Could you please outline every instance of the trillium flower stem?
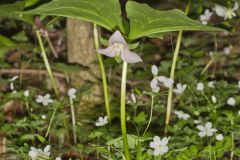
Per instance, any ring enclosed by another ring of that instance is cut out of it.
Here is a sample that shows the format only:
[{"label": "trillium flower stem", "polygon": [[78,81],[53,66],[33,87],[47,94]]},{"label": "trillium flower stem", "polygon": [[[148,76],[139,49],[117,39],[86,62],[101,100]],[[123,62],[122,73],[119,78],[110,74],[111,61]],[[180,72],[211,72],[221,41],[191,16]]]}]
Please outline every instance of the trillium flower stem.
[{"label": "trillium flower stem", "polygon": [[127,62],[123,62],[122,74],[121,85],[121,92],[120,109],[121,126],[123,140],[123,144],[125,156],[126,160],[131,160],[128,144],[127,134],[126,125],[126,110],[125,112],[126,108],[125,106],[126,98],[126,88],[127,72]]},{"label": "trillium flower stem", "polygon": [[45,66],[47,70],[49,76],[52,84],[53,86],[54,91],[56,95],[57,96],[58,96],[58,92],[56,80],[54,79],[50,64],[49,63],[46,53],[43,43],[41,36],[38,30],[34,31],[36,32],[36,35],[40,46],[41,52]]},{"label": "trillium flower stem", "polygon": [[[182,36],[182,32],[181,30],[178,34],[177,42],[176,45],[175,49],[172,63],[171,68],[170,75],[170,79],[174,80],[176,65],[179,52],[181,44]],[[172,86],[170,87],[169,87],[167,103],[167,107],[165,123],[166,127],[165,125],[165,133],[167,133],[167,125],[169,124],[171,112],[172,106],[173,89],[173,86]],[[186,16],[188,14],[190,6],[190,1],[189,1],[186,9],[185,12]]]},{"label": "trillium flower stem", "polygon": [[[97,54],[98,61],[100,66],[101,77],[102,79],[102,83],[104,94],[104,98],[106,111],[109,123],[111,123],[111,115],[109,102],[108,89],[107,83],[105,70],[104,65],[102,58],[103,57],[99,54]],[[94,24],[94,38],[95,48],[98,49],[99,49],[99,40],[97,26],[98,25]]]},{"label": "trillium flower stem", "polygon": [[76,124],[75,113],[74,109],[73,100],[70,96],[69,98],[70,102],[70,107],[71,111],[72,121],[73,135],[73,141],[75,145],[77,143],[76,132]]}]

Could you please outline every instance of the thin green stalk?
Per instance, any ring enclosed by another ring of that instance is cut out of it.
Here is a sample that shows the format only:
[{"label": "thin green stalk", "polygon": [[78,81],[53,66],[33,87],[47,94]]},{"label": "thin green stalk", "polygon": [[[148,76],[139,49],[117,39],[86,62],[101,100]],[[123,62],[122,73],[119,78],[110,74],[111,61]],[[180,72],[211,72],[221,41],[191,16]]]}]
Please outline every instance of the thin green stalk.
[{"label": "thin green stalk", "polygon": [[126,109],[125,105],[126,97],[126,88],[127,72],[127,62],[123,62],[122,74],[121,85],[121,93],[120,110],[121,126],[123,141],[124,151],[126,160],[131,160],[128,144],[127,134],[126,125],[126,114],[125,109]]},{"label": "thin green stalk", "polygon": [[[181,30],[178,34],[178,36],[176,46],[174,53],[173,59],[171,67],[170,76],[171,79],[174,80],[175,71],[176,67],[177,60],[180,48],[182,37],[182,32]],[[173,87],[172,85],[169,89],[168,94],[167,105],[167,109],[165,123],[166,127],[169,124],[171,112],[172,104],[173,91]],[[190,7],[190,1],[189,1],[186,9],[185,12],[186,16],[188,14]],[[167,131],[165,127],[165,129],[165,134]]]},{"label": "thin green stalk", "polygon": [[76,124],[75,113],[74,109],[73,100],[70,96],[69,98],[70,102],[71,115],[72,119],[73,134],[73,141],[75,145],[77,143],[76,132]]},{"label": "thin green stalk", "polygon": [[[233,160],[234,156],[234,146],[235,148],[234,141],[234,133],[233,132],[231,133],[232,139],[232,145],[231,149],[230,160]],[[233,126],[234,125],[233,116],[231,119],[231,126]]]},{"label": "thin green stalk", "polygon": [[[103,60],[101,55],[99,54],[97,54],[98,61],[100,66],[101,77],[102,79],[102,83],[104,94],[105,107],[108,119],[108,120],[111,124],[111,114],[109,102],[108,89],[107,83],[105,70]],[[98,33],[97,26],[98,25],[94,24],[94,36],[95,48],[98,49],[99,47],[99,38]]]},{"label": "thin green stalk", "polygon": [[57,110],[57,108],[55,108],[50,120],[50,123],[49,123],[47,131],[45,135],[45,139],[47,137],[50,131],[53,120]]},{"label": "thin green stalk", "polygon": [[58,92],[56,80],[54,79],[52,71],[47,57],[45,49],[43,43],[41,36],[38,30],[36,30],[36,33],[38,41],[40,46],[41,52],[45,66],[47,70],[49,76],[52,84],[53,86],[54,91],[56,95],[57,96],[58,96]]},{"label": "thin green stalk", "polygon": [[151,106],[150,117],[146,128],[144,132],[143,131],[143,136],[144,136],[148,129],[150,125],[152,120],[153,110],[154,99],[154,95],[152,95],[151,98]]}]

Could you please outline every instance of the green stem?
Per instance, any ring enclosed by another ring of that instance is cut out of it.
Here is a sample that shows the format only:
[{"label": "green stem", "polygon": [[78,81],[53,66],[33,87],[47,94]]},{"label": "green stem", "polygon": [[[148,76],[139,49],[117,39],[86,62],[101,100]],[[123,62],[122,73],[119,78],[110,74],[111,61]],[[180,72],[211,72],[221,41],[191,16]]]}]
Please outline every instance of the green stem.
[{"label": "green stem", "polygon": [[127,134],[126,125],[126,114],[125,109],[126,109],[125,105],[126,97],[126,88],[127,72],[127,62],[123,62],[122,74],[121,85],[121,94],[120,109],[121,125],[122,134],[123,140],[124,151],[126,160],[131,160],[128,144]]},{"label": "green stem", "polygon": [[146,128],[143,134],[143,136],[144,136],[148,129],[151,123],[152,119],[153,111],[154,97],[152,94],[151,99],[151,106],[150,117]]},{"label": "green stem", "polygon": [[47,137],[50,131],[53,120],[57,110],[57,108],[55,108],[50,120],[50,123],[49,123],[47,131],[45,135],[45,139]]},{"label": "green stem", "polygon": [[[178,34],[178,36],[176,46],[174,53],[173,59],[171,67],[170,75],[170,79],[174,80],[174,78],[176,66],[178,56],[181,44],[182,36],[182,32],[181,30]],[[167,109],[165,123],[166,127],[169,124],[171,112],[172,104],[173,91],[173,87],[172,85],[169,89],[168,94],[167,105]],[[186,16],[188,14],[190,7],[190,1],[189,1],[186,9],[185,12]],[[165,134],[167,131],[165,127],[165,129]]]},{"label": "green stem", "polygon": [[[101,77],[102,79],[102,83],[104,94],[105,107],[108,119],[108,120],[111,124],[111,115],[109,102],[108,89],[107,83],[105,70],[102,57],[100,54],[97,54],[98,61],[100,66]],[[94,36],[95,48],[98,49],[99,47],[99,40],[97,26],[98,25],[94,24]]]},{"label": "green stem", "polygon": [[38,41],[40,46],[41,52],[45,66],[47,70],[49,76],[52,84],[53,86],[54,91],[56,95],[57,96],[58,96],[58,92],[56,80],[54,79],[52,71],[47,57],[45,49],[43,43],[41,36],[38,30],[36,30],[36,33]]},{"label": "green stem", "polygon": [[[234,156],[234,133],[233,132],[231,133],[232,139],[232,145],[231,149],[230,160],[233,160]],[[231,126],[235,125],[234,124],[233,118],[231,118]]]},{"label": "green stem", "polygon": [[72,98],[69,98],[70,102],[70,106],[72,119],[73,134],[73,141],[75,145],[77,143],[76,132],[76,123],[75,114],[73,102]]}]

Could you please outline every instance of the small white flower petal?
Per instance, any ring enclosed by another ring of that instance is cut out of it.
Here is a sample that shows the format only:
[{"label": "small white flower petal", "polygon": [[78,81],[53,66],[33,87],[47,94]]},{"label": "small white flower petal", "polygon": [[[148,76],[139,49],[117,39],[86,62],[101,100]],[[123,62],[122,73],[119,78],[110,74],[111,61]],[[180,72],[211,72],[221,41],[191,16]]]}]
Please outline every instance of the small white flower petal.
[{"label": "small white flower petal", "polygon": [[96,52],[102,54],[109,57],[113,57],[116,56],[116,52],[113,52],[114,48],[113,46],[110,46],[104,49],[99,49],[95,50],[98,51]]},{"label": "small white flower petal", "polygon": [[142,62],[142,60],[139,55],[136,54],[136,53],[129,51],[127,48],[125,49],[124,50],[121,54],[121,59],[126,62],[129,63],[133,63]]},{"label": "small white flower petal", "polygon": [[216,138],[218,141],[222,141],[224,137],[223,136],[222,134],[218,134],[217,133]]},{"label": "small white flower petal", "polygon": [[155,76],[159,75],[158,74],[158,67],[156,65],[152,65],[151,70],[152,74]]},{"label": "small white flower petal", "polygon": [[127,44],[124,38],[121,33],[117,30],[118,31],[115,31],[112,35],[109,40],[109,46],[111,46],[115,43],[120,43],[126,46],[127,46]]}]

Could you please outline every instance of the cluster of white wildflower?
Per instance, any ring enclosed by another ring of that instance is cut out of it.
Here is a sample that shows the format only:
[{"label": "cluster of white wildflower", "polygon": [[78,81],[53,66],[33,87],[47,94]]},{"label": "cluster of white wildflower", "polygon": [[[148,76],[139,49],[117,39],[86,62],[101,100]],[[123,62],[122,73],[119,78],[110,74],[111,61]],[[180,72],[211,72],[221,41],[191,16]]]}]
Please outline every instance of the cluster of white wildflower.
[{"label": "cluster of white wildflower", "polygon": [[107,116],[103,116],[105,117],[99,117],[95,124],[96,127],[97,125],[97,127],[106,125],[108,123],[108,119]]},{"label": "cluster of white wildflower", "polygon": [[186,120],[190,118],[190,115],[186,113],[185,113],[182,111],[174,111],[174,114],[180,119]]},{"label": "cluster of white wildflower", "polygon": [[197,87],[195,88],[199,91],[203,91],[204,89],[204,84],[202,82],[198,82],[200,83],[197,83]]},{"label": "cluster of white wildflower", "polygon": [[[213,128],[212,129],[212,124],[211,122],[207,122],[207,123],[204,124],[206,125],[198,125],[197,128],[199,131],[198,135],[201,137],[209,137],[213,136],[213,134],[217,132],[217,129]],[[224,137],[223,136],[222,134],[218,134],[217,133],[216,138],[218,141],[222,141]]]},{"label": "cluster of white wildflower", "polygon": [[[34,147],[31,147],[29,152],[28,153],[28,154],[32,160],[36,160],[40,159],[44,160],[45,159],[49,159],[50,157],[50,153],[51,155],[50,151],[51,147],[50,145],[47,145],[43,150],[39,148],[38,149]],[[61,157],[56,157],[55,160],[61,160]]]},{"label": "cluster of white wildflower", "polygon": [[165,137],[161,139],[159,136],[155,136],[154,135],[153,140],[154,141],[150,142],[150,147],[154,149],[153,154],[155,156],[163,155],[164,154],[168,152],[169,148],[167,145],[168,143],[168,138]]}]

